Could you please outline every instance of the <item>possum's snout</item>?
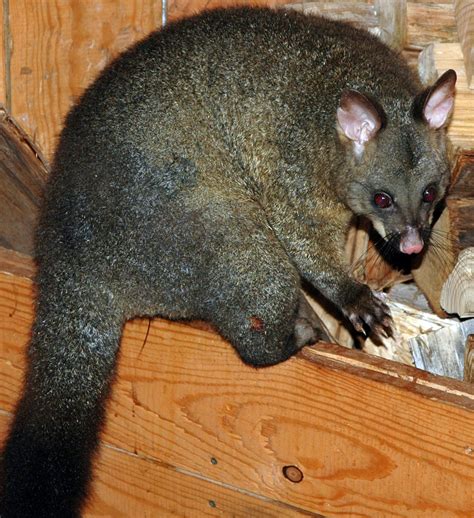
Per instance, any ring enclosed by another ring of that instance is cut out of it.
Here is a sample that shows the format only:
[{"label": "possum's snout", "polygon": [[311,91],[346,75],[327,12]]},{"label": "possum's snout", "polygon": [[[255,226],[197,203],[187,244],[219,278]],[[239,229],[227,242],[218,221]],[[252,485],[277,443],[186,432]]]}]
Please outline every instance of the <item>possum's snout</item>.
[{"label": "possum's snout", "polygon": [[411,226],[407,226],[405,230],[401,235],[400,240],[400,251],[405,254],[415,254],[419,253],[423,250],[424,246],[424,242],[420,232],[417,228]]}]

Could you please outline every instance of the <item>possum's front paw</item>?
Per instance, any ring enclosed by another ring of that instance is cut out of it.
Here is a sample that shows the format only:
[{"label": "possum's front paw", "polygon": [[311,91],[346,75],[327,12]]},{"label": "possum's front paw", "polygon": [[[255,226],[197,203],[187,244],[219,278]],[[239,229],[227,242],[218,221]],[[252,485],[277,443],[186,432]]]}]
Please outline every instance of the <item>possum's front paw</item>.
[{"label": "possum's front paw", "polygon": [[364,332],[364,323],[371,328],[372,332],[379,335],[392,336],[393,332],[392,328],[393,322],[389,307],[385,302],[386,298],[385,294],[372,291],[367,285],[361,285],[356,296],[351,303],[347,304],[343,311],[357,331]]}]

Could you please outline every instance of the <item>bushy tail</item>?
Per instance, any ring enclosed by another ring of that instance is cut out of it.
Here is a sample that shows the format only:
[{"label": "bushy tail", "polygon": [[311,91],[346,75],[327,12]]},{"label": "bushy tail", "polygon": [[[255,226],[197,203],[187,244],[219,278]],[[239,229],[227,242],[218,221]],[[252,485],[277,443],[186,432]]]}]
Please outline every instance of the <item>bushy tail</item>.
[{"label": "bushy tail", "polygon": [[73,305],[63,300],[57,303],[39,303],[29,351],[28,368],[23,396],[18,405],[3,456],[4,484],[0,514],[2,518],[61,518],[78,517],[86,494],[90,477],[92,459],[98,443],[98,438],[104,413],[104,404],[109,391],[123,322],[118,312],[91,297],[82,297],[82,301],[75,299]]}]

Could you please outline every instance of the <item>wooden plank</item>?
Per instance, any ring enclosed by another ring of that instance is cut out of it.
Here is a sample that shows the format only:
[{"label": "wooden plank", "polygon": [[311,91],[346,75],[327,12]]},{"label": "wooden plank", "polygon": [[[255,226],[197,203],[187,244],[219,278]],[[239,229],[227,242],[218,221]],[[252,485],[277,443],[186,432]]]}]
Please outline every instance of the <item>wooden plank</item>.
[{"label": "wooden plank", "polygon": [[32,256],[12,250],[0,247],[0,271],[7,275],[14,275],[18,277],[24,277],[28,279],[33,279],[35,272]]},{"label": "wooden plank", "polygon": [[408,365],[401,364],[371,355],[366,355],[354,349],[348,349],[329,343],[320,342],[314,346],[304,348],[297,356],[329,369],[355,375],[359,378],[390,385],[398,388],[407,393],[411,393],[444,404],[448,404],[474,412],[474,388],[466,383],[441,376],[436,376]]},{"label": "wooden plank", "polygon": [[420,2],[407,1],[407,22],[408,28],[407,41],[407,45],[421,49],[430,44],[435,42],[440,43],[449,43],[458,42],[458,38],[452,0],[445,2],[428,2],[424,0]]},{"label": "wooden plank", "polygon": [[28,137],[15,123],[0,104],[0,246],[26,254],[33,254],[34,232],[48,172],[43,161]]},{"label": "wooden plank", "polygon": [[452,322],[438,331],[420,335],[410,340],[415,365],[429,372],[462,380],[464,377],[464,367],[465,345],[468,335],[474,333],[474,318],[463,322]]},{"label": "wooden plank", "polygon": [[451,43],[441,44],[435,43],[433,50],[433,61],[436,75],[439,76],[445,71],[451,68],[455,70],[458,76],[456,87],[456,93],[454,110],[451,122],[448,131],[448,135],[455,149],[474,150],[474,111],[472,108],[474,105],[474,91],[468,87],[462,52],[459,43]]},{"label": "wooden plank", "polygon": [[464,57],[467,81],[470,88],[474,90],[474,83],[473,79],[474,69],[474,0],[454,0],[454,8],[458,32]]},{"label": "wooden plank", "polygon": [[461,318],[474,317],[474,247],[470,247],[461,251],[455,266],[442,288],[440,299],[440,304],[447,313],[457,315]]},{"label": "wooden plank", "polygon": [[471,383],[474,383],[474,334],[470,334],[467,339],[465,346],[464,367],[464,380]]},{"label": "wooden plank", "polygon": [[10,72],[9,68],[10,46],[10,42],[9,35],[10,37],[9,16],[9,3],[1,1],[0,6],[1,34],[0,49],[0,72],[1,76],[0,83],[0,103],[8,107],[9,96],[10,92]]},{"label": "wooden plank", "polygon": [[121,51],[160,25],[161,3],[153,0],[104,0],[96,1],[82,0],[40,1],[19,0],[9,3],[12,47],[11,63],[12,113],[45,152],[46,156],[51,157],[65,115],[73,103],[98,73]]},{"label": "wooden plank", "polygon": [[450,235],[457,251],[470,247],[474,247],[474,152],[461,157],[461,166],[457,167],[456,178],[446,199],[446,203],[450,218]]},{"label": "wooden plank", "polygon": [[[126,452],[104,445],[97,460],[97,466],[90,499],[84,513],[84,518],[115,517],[157,517],[164,518],[173,517],[190,518],[220,516],[231,516],[235,518],[259,517],[264,518],[288,518],[310,516],[317,518],[318,515],[233,488],[223,486],[218,482],[204,479],[192,473],[186,473],[154,460]],[[4,438],[11,415],[0,413],[0,436]]]},{"label": "wooden plank", "polygon": [[374,5],[378,18],[378,22],[380,32],[379,37],[387,44],[394,48],[403,48],[407,39],[407,4],[406,0],[399,0],[395,2],[392,0],[374,0]]},{"label": "wooden plank", "polygon": [[[328,344],[320,344],[315,350],[305,349],[303,354],[271,368],[257,370],[242,364],[229,345],[208,329],[156,319],[131,321],[125,328],[117,379],[110,404],[104,441],[127,452],[153,459],[222,483],[327,516],[471,517],[474,506],[472,486],[474,480],[474,388],[465,383],[446,380],[414,369]],[[23,365],[23,356],[32,317],[31,283],[28,279],[0,274],[0,409],[10,411],[18,394]],[[283,476],[283,466],[296,465],[305,477],[298,485]],[[117,470],[115,478],[126,476]]]},{"label": "wooden plank", "polygon": [[171,466],[167,466],[150,459],[128,454],[109,447],[104,447],[98,460],[97,478],[92,489],[92,498],[83,518],[110,516],[115,517],[131,517],[148,516],[194,518],[220,515],[238,518],[260,517],[265,518],[320,516],[288,505],[229,487],[225,487],[214,481],[203,479],[195,474],[181,472]]}]

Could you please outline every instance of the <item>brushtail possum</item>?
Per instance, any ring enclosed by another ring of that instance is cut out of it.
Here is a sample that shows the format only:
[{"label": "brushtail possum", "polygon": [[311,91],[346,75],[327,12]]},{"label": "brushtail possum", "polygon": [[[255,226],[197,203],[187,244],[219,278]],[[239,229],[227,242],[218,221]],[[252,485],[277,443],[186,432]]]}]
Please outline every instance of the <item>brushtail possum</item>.
[{"label": "brushtail possum", "polygon": [[323,18],[261,8],[237,8],[212,11],[170,25],[125,52],[98,77],[67,116],[54,160],[37,236],[37,302],[23,396],[18,404],[4,454],[3,517],[78,517],[83,507],[124,321],[138,315],[207,320],[233,345],[244,362],[260,367],[283,361],[316,335],[301,299],[301,280],[311,284],[359,329],[365,324],[381,332],[390,326],[389,311],[380,297],[348,275],[343,253],[348,224],[354,214],[368,217],[385,240],[404,254],[418,254],[427,243],[433,210],[445,191],[449,178],[444,129],[452,110],[456,74],[450,69],[430,88],[424,89],[401,57],[370,34]]}]

